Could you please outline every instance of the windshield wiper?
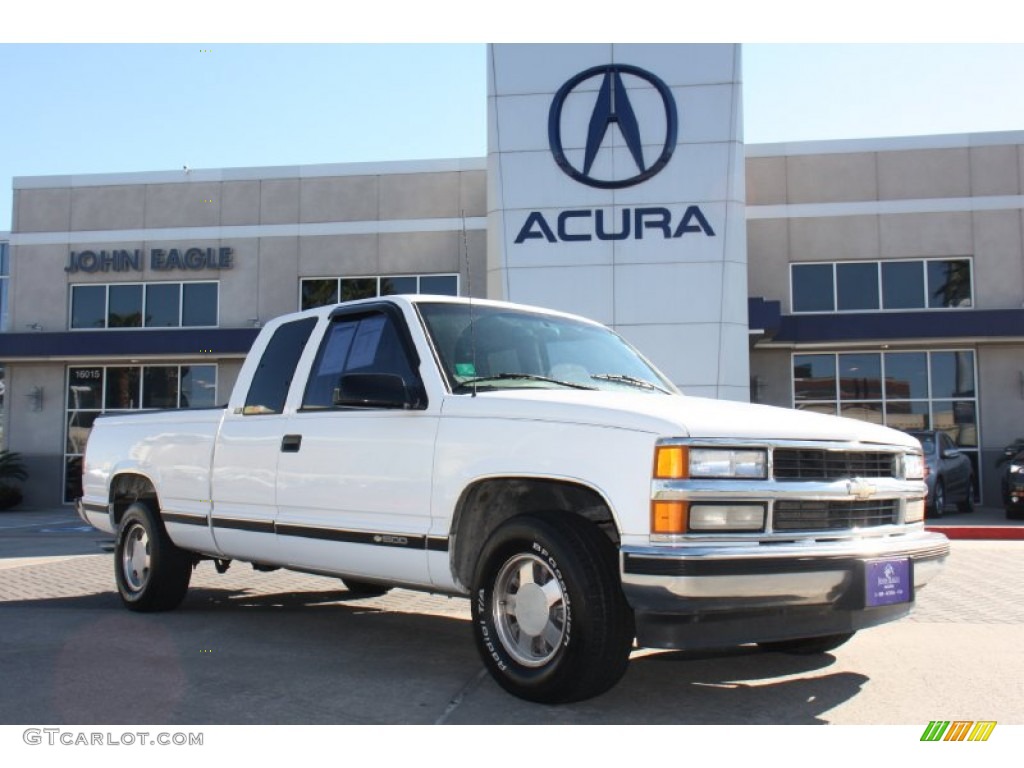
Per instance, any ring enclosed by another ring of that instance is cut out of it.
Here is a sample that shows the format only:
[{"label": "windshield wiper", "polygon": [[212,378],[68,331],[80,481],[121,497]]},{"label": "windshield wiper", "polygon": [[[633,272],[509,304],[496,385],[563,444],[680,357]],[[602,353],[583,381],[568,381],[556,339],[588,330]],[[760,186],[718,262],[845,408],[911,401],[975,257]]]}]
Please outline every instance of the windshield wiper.
[{"label": "windshield wiper", "polygon": [[459,388],[470,386],[493,381],[510,380],[524,380],[545,382],[576,389],[589,390],[595,390],[596,387],[586,385],[534,374],[505,372],[489,376],[481,376],[465,380],[458,383]]},{"label": "windshield wiper", "polygon": [[623,374],[606,374],[592,374],[591,378],[597,380],[628,384],[642,389],[655,390],[665,394],[673,394],[668,390],[643,379]]}]

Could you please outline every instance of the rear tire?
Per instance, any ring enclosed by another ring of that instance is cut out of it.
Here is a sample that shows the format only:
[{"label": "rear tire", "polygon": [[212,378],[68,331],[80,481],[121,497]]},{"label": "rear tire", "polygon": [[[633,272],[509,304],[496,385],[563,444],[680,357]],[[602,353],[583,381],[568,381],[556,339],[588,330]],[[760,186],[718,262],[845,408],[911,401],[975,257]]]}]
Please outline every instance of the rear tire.
[{"label": "rear tire", "polygon": [[502,688],[520,698],[541,703],[565,703],[594,697],[613,687],[626,671],[635,633],[633,614],[624,597],[619,579],[616,547],[596,526],[567,512],[556,516],[523,515],[513,518],[497,529],[484,545],[474,581],[470,604],[477,648],[487,669]]},{"label": "rear tire", "polygon": [[854,636],[855,632],[850,632],[818,637],[757,643],[761,648],[767,651],[798,655],[813,655],[825,653],[835,649],[845,643]]},{"label": "rear tire", "polygon": [[392,588],[391,586],[383,585],[352,579],[341,579],[348,592],[356,596],[362,598],[378,597],[387,594]]},{"label": "rear tire", "polygon": [[182,602],[189,586],[192,570],[192,558],[189,553],[176,547],[170,539],[157,513],[146,502],[134,502],[125,512],[120,523],[114,556],[116,582],[122,602],[130,611],[151,612],[172,610]]}]

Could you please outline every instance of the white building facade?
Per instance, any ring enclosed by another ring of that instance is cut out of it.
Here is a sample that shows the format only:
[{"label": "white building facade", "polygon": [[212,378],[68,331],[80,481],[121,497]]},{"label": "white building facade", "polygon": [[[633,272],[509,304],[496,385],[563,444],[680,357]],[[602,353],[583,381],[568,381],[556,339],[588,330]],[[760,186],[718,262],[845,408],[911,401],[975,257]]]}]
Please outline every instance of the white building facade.
[{"label": "white building facade", "polygon": [[69,502],[78,492],[80,458],[96,415],[115,410],[208,406],[225,403],[245,354],[262,324],[279,314],[352,298],[406,292],[470,295],[544,305],[584,314],[615,327],[690,394],[763,402],[872,420],[907,429],[943,429],[976,461],[986,503],[998,503],[997,454],[1024,429],[1024,132],[744,147],[739,45],[494,45],[488,51],[488,154],[487,158],[16,178],[12,226],[1,261],[3,447],[22,453],[30,472],[25,503],[37,507]]}]

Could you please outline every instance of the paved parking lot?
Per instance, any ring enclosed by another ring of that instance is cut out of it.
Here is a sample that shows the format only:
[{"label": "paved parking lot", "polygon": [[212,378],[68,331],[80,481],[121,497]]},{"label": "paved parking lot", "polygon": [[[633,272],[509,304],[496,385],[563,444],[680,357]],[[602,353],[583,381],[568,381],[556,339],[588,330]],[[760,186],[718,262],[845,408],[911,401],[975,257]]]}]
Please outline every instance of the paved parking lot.
[{"label": "paved parking lot", "polygon": [[483,672],[472,642],[466,601],[397,590],[380,599],[353,599],[335,580],[285,572],[259,573],[240,563],[221,576],[210,563],[200,564],[183,607],[169,614],[139,615],[123,610],[114,590],[109,540],[64,512],[0,517],[0,723],[157,724],[335,723],[796,724],[831,723],[924,725],[935,719],[983,719],[1024,725],[1024,665],[1019,643],[1024,634],[1024,541],[956,541],[946,570],[921,596],[912,618],[862,633],[832,654],[803,658],[764,653],[750,646],[710,653],[637,651],[622,684],[596,700],[553,708],[524,702],[504,694]]}]

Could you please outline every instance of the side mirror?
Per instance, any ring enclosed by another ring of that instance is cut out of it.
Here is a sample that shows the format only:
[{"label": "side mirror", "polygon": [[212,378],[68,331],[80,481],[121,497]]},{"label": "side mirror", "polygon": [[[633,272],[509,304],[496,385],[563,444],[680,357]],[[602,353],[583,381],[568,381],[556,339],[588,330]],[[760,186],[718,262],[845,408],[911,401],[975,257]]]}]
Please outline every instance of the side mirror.
[{"label": "side mirror", "polygon": [[416,404],[401,376],[383,373],[354,373],[341,376],[338,387],[334,390],[333,402],[334,406],[342,406],[372,408],[399,409],[414,408]]},{"label": "side mirror", "polygon": [[961,453],[959,449],[947,449],[942,451],[942,458],[946,458],[946,459],[958,457]]}]

